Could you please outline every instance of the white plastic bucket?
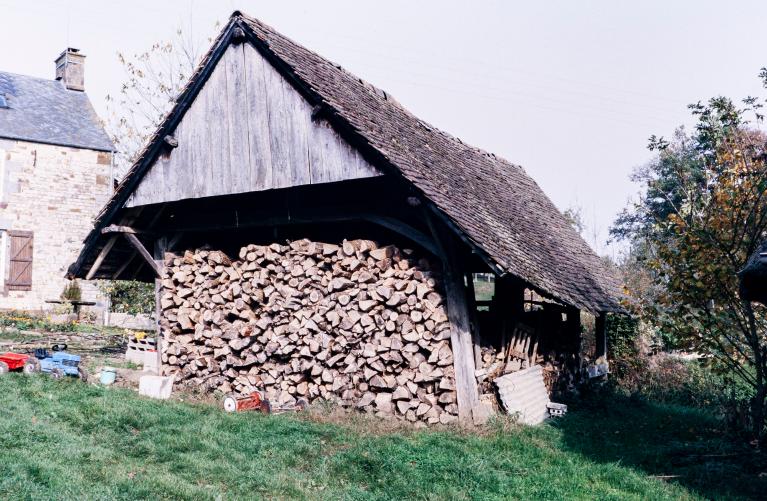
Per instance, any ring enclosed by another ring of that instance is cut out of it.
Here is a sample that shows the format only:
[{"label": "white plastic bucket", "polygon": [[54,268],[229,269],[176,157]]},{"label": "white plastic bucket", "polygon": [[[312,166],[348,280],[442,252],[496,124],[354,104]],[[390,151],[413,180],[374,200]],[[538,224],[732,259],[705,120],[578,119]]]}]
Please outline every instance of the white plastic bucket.
[{"label": "white plastic bucket", "polygon": [[101,372],[100,377],[100,383],[103,385],[110,385],[114,383],[116,379],[116,369],[109,367],[104,367]]}]

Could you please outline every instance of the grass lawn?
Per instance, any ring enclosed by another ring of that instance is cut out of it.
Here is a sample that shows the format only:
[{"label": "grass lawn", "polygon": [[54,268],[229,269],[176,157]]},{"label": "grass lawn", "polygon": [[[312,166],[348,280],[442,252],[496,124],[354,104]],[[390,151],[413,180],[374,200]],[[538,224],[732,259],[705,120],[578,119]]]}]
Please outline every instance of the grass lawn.
[{"label": "grass lawn", "polygon": [[[762,478],[739,463],[729,463],[698,457],[703,454],[736,452],[721,435],[711,435],[716,423],[701,415],[648,406],[595,413],[594,409],[578,410],[555,424],[531,429],[497,422],[478,436],[449,430],[381,432],[373,421],[360,418],[342,425],[319,422],[293,415],[265,416],[254,414],[226,415],[212,405],[150,401],[126,390],[94,388],[72,380],[55,382],[43,376],[30,378],[13,374],[0,378],[3,411],[0,415],[0,499],[251,499],[259,497],[283,499],[693,499],[708,497],[754,497],[766,487]],[[652,475],[681,475],[665,481]]]}]

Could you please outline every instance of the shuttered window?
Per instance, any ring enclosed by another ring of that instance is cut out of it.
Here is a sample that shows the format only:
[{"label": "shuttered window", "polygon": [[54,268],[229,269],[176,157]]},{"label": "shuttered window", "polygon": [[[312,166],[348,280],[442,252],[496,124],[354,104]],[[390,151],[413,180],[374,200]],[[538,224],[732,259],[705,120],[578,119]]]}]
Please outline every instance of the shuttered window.
[{"label": "shuttered window", "polygon": [[32,282],[33,240],[33,233],[21,231],[8,231],[9,251],[9,265],[6,285],[8,290],[31,290]]}]

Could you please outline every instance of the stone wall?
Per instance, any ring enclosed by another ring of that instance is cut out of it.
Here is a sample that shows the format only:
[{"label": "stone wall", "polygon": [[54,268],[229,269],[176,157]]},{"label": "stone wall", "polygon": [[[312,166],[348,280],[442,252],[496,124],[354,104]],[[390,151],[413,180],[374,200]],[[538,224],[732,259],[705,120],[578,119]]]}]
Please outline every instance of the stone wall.
[{"label": "stone wall", "polygon": [[[9,291],[5,285],[8,271],[8,238],[2,240],[6,247],[2,254],[4,261],[2,283],[0,294],[0,309],[16,309],[31,310],[50,309],[54,306],[44,302],[50,299],[58,299],[66,283],[64,276],[68,267],[76,258],[86,235],[92,227],[93,220],[111,194],[110,183],[111,154],[91,150],[0,139],[0,151],[4,158],[3,180],[0,195],[0,230],[30,231],[34,233],[32,273],[32,286],[30,291]],[[103,302],[94,283],[82,282],[83,299]]]}]

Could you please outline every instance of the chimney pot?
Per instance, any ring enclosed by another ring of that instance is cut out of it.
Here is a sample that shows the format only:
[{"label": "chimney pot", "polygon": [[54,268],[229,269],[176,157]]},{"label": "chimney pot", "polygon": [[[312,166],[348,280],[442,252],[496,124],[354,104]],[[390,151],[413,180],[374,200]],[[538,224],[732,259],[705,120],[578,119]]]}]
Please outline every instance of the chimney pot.
[{"label": "chimney pot", "polygon": [[84,63],[85,55],[81,54],[78,48],[68,48],[60,54],[55,61],[56,67],[55,74],[57,80],[61,81],[68,90],[84,91]]}]

